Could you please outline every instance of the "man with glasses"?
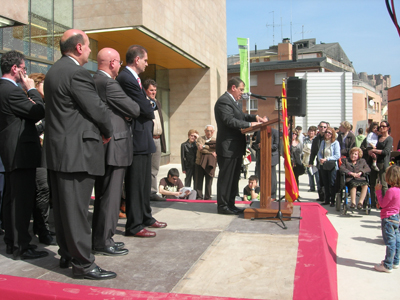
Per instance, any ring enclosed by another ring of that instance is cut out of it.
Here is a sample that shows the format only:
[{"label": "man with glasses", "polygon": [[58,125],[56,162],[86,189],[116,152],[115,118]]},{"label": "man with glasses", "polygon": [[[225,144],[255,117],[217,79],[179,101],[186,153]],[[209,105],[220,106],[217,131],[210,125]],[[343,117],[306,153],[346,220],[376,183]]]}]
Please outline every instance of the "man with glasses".
[{"label": "man with glasses", "polygon": [[96,85],[96,89],[102,101],[107,105],[109,115],[113,128],[113,135],[109,143],[104,145],[105,155],[105,175],[96,178],[95,187],[95,197],[94,210],[92,224],[92,246],[95,254],[115,256],[128,254],[128,250],[123,248],[125,243],[119,242],[114,242],[113,237],[118,223],[121,194],[126,168],[132,163],[133,151],[132,139],[128,121],[139,116],[140,110],[139,105],[127,96],[115,78],[118,74],[122,62],[118,52],[111,48],[103,48],[97,54],[98,69],[93,78]]},{"label": "man with glasses", "polygon": [[[329,125],[329,123],[324,121],[321,121],[318,126],[318,132],[319,134],[313,139],[311,149],[309,161],[309,167],[313,167],[315,159],[317,156],[321,142],[323,141],[326,130]],[[313,174],[314,175],[316,179],[319,198],[316,200],[320,201],[324,201],[324,194],[323,189],[322,182],[319,175],[319,171]],[[319,170],[320,165],[318,159],[317,160],[316,166],[318,170]]]},{"label": "man with glasses", "polygon": [[[44,104],[40,94],[35,88],[34,80],[27,77],[24,55],[13,50],[1,55],[1,70],[3,75],[0,81],[0,154],[5,168],[5,193],[3,201],[3,218],[5,233],[6,254],[13,254],[15,259],[34,259],[47,256],[49,252],[33,250],[37,247],[29,244],[32,238],[28,231],[31,216],[35,200],[36,186],[35,180],[36,168],[41,166],[41,147],[35,124],[45,116]],[[16,84],[20,83],[23,89]]]},{"label": "man with glasses", "polygon": [[196,199],[196,191],[186,187],[184,187],[182,182],[179,178],[179,171],[175,168],[171,168],[168,172],[167,177],[161,179],[159,185],[159,190],[160,194],[162,194],[165,199],[187,199],[192,200]]}]

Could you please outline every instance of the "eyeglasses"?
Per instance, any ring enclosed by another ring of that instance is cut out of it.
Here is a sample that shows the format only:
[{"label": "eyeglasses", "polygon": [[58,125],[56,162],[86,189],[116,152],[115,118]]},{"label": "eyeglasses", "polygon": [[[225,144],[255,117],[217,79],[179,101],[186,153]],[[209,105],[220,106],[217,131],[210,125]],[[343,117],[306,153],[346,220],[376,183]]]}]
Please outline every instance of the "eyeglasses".
[{"label": "eyeglasses", "polygon": [[318,126],[321,128],[327,128],[327,126]]},{"label": "eyeglasses", "polygon": [[332,135],[332,132],[328,131],[326,131],[325,134],[328,134]]},{"label": "eyeglasses", "polygon": [[27,71],[27,68],[26,67],[22,67],[18,66],[18,68],[20,68],[26,71]]},{"label": "eyeglasses", "polygon": [[385,128],[389,126],[387,126],[381,125],[380,128]]},{"label": "eyeglasses", "polygon": [[119,62],[120,65],[124,64],[123,63],[123,61],[121,60],[114,59],[111,61],[110,62],[116,61]]}]

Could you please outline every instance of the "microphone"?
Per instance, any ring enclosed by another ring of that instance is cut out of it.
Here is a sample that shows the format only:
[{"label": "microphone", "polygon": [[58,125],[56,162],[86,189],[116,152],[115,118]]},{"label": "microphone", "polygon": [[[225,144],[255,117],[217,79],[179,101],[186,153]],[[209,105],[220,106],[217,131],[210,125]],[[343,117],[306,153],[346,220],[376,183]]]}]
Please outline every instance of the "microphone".
[{"label": "microphone", "polygon": [[248,98],[249,100],[250,96],[263,100],[267,100],[266,97],[256,94],[254,94],[250,92],[248,93],[246,93],[242,95],[243,98],[247,100]]},{"label": "microphone", "polygon": [[260,95],[254,94],[250,92],[249,94],[253,97],[263,100],[267,100],[266,97]]}]

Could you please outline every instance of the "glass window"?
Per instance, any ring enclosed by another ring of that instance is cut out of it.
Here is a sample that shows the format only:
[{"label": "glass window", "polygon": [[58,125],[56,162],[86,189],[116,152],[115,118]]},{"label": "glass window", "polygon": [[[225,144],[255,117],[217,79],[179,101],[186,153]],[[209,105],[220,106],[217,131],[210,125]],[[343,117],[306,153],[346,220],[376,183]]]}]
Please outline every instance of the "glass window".
[{"label": "glass window", "polygon": [[285,72],[281,72],[279,73],[275,73],[275,85],[282,85],[282,80],[287,77],[287,73]]}]

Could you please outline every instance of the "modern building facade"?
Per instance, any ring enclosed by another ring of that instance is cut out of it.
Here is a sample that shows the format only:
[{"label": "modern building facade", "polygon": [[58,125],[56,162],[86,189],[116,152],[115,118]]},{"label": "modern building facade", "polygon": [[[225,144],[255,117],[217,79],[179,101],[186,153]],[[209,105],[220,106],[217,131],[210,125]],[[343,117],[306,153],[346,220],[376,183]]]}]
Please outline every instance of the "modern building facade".
[{"label": "modern building facade", "polygon": [[153,78],[158,82],[158,98],[162,104],[167,138],[167,154],[163,155],[162,163],[180,162],[180,144],[187,139],[187,131],[193,128],[201,132],[206,124],[215,124],[213,108],[218,97],[225,91],[227,82],[226,53],[226,1],[203,0],[199,1],[171,0],[30,0],[16,0],[10,1],[0,0],[0,17],[15,22],[0,30],[0,54],[13,49],[23,52],[27,57],[27,73],[38,72],[46,73],[52,64],[60,58],[59,40],[65,30],[75,28],[83,30],[88,34],[92,51],[89,63],[84,66],[92,72],[97,69],[96,58],[98,51],[105,47],[112,47],[119,51],[122,60],[125,60],[125,53],[130,45],[137,44],[144,46],[148,51],[149,65],[145,73],[140,75],[142,79]]}]

